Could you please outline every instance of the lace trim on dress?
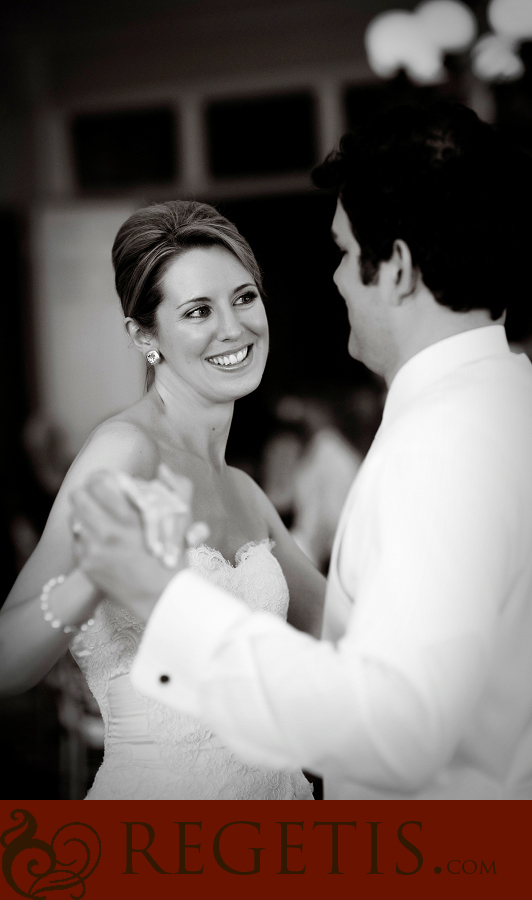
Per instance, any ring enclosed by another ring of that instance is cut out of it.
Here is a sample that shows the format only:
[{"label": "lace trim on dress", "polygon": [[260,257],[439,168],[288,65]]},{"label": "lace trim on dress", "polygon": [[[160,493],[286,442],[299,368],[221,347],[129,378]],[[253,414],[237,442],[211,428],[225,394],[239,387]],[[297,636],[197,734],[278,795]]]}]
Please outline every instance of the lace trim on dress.
[{"label": "lace trim on dress", "polygon": [[215,559],[228,566],[232,569],[236,569],[247,557],[252,550],[257,547],[263,546],[271,552],[275,546],[275,542],[270,537],[256,541],[250,541],[241,546],[235,553],[235,564],[231,563],[220,551],[203,543],[194,548],[190,548],[188,552],[190,565],[195,565],[191,562],[191,558],[195,560],[196,554],[206,554],[208,559]]},{"label": "lace trim on dress", "polygon": [[[273,771],[245,764],[226,748],[214,733],[201,722],[138,694],[127,677],[142,636],[144,625],[132,615],[112,602],[104,600],[96,610],[94,626],[72,641],[71,650],[101,708],[105,726],[105,757],[87,798],[101,799],[312,799],[311,788],[301,772]],[[274,542],[268,539],[247,542],[236,552],[234,565],[217,550],[204,545],[189,550],[188,559],[191,568],[241,599],[252,609],[269,611],[285,619],[288,607],[288,588],[280,565],[271,552]],[[80,649],[90,649],[90,655],[81,657],[76,654]]]}]

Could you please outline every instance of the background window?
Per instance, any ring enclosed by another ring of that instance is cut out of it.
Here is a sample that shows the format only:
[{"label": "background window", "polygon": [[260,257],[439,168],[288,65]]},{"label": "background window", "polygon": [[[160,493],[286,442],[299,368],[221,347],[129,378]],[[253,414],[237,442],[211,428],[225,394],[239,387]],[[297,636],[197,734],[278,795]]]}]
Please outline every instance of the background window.
[{"label": "background window", "polygon": [[308,92],[289,95],[211,102],[207,109],[207,123],[209,162],[210,171],[216,177],[233,177],[245,175],[263,175],[306,170],[316,162],[316,145],[313,97]]},{"label": "background window", "polygon": [[74,119],[72,127],[76,173],[79,184],[83,189],[121,188],[145,184],[171,182],[176,178],[175,116],[173,110],[168,108],[136,110],[79,115]]}]

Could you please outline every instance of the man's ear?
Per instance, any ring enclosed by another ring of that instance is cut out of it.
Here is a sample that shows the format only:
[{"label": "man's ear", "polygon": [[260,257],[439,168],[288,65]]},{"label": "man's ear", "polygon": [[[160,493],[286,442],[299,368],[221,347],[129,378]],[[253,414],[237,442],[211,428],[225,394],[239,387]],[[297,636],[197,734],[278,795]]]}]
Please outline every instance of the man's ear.
[{"label": "man's ear", "polygon": [[143,331],[133,317],[127,317],[125,320],[125,327],[129,337],[137,350],[142,353],[143,357],[151,349],[156,349],[156,343],[150,335]]},{"label": "man's ear", "polygon": [[401,239],[397,239],[394,241],[392,253],[389,263],[392,267],[394,276],[394,291],[397,304],[399,304],[414,293],[418,282],[419,273],[416,267],[414,267],[410,250],[407,243]]}]

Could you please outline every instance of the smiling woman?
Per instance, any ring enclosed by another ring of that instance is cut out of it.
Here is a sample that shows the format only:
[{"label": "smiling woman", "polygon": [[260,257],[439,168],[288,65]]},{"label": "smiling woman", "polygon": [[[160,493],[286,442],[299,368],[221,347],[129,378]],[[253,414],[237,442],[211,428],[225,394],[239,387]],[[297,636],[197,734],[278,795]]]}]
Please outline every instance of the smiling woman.
[{"label": "smiling woman", "polygon": [[[264,370],[268,349],[268,325],[259,287],[239,260],[225,246],[195,246],[170,262],[161,278],[161,290],[164,298],[157,308],[156,321],[156,334],[146,334],[132,317],[126,319],[128,330],[137,348],[142,352],[156,349],[160,355],[157,376],[159,387],[165,390],[169,380],[178,377],[179,391],[198,393],[213,400],[232,401],[258,388]],[[233,377],[220,381],[220,371]]]},{"label": "smiling woman", "polygon": [[[286,617],[297,629],[319,634],[325,583],[293,541],[267,498],[249,476],[225,463],[225,452],[235,400],[254,391],[261,381],[268,353],[268,326],[263,302],[260,272],[249,245],[230,222],[207,204],[172,201],[136,211],[119,230],[113,249],[116,283],[129,335],[148,363],[149,389],[137,403],[100,425],[92,434],[72,466],[60,490],[39,545],[21,573],[0,614],[0,692],[7,694],[26,690],[42,678],[69,646],[100,706],[106,727],[104,760],[88,796],[92,799],[313,799],[303,772],[266,770],[244,764],[207,728],[192,718],[172,712],[134,692],[129,674],[143,631],[143,622],[109,600],[89,581],[78,564],[78,548],[83,542],[83,529],[71,522],[70,495],[98,470],[114,468],[137,480],[136,493],[160,493],[161,484],[145,485],[163,471],[172,485],[172,472],[189,477],[193,487],[191,518],[208,523],[210,543],[189,550],[188,565],[232,592],[250,607]],[[145,575],[152,587],[166,584],[168,572],[154,555]]]}]

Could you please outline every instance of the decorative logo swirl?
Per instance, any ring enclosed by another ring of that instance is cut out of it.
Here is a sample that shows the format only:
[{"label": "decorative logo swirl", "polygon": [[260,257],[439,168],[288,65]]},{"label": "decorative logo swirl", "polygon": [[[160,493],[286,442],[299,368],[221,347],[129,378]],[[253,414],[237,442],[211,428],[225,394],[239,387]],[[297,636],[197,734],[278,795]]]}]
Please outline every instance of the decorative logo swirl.
[{"label": "decorative logo swirl", "polygon": [[7,883],[20,895],[27,898],[46,898],[50,891],[70,890],[70,897],[78,900],[85,895],[85,882],[98,865],[101,854],[101,843],[98,834],[91,826],[78,822],[73,822],[59,828],[49,843],[34,837],[38,826],[35,819],[27,810],[17,809],[11,812],[11,818],[19,822],[0,835],[0,842],[5,849],[2,860],[2,870]]}]

